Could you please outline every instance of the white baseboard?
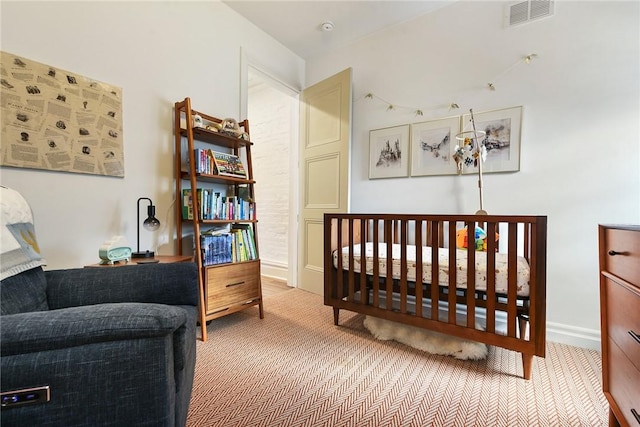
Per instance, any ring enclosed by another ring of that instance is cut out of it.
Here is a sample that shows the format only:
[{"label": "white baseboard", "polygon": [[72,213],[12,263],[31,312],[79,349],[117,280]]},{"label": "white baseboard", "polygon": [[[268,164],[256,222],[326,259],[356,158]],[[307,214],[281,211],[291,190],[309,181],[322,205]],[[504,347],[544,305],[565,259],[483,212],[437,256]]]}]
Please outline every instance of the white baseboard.
[{"label": "white baseboard", "polygon": [[287,282],[288,276],[288,267],[286,264],[262,259],[261,262],[261,275],[282,280]]},{"label": "white baseboard", "polygon": [[547,322],[547,340],[549,341],[600,351],[601,349],[601,331],[599,330],[590,329],[552,322]]}]

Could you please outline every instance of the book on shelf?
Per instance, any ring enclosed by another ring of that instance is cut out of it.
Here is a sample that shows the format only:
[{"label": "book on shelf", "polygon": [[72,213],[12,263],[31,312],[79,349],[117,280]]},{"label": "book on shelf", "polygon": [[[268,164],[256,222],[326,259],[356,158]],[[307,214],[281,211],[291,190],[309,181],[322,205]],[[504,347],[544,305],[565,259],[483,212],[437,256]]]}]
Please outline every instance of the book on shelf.
[{"label": "book on shelf", "polygon": [[246,172],[240,158],[233,154],[218,152],[209,149],[210,156],[213,160],[214,168],[214,173],[219,175],[246,178]]},{"label": "book on shelf", "polygon": [[193,203],[192,198],[191,189],[182,189],[182,218],[186,220],[193,220]]}]

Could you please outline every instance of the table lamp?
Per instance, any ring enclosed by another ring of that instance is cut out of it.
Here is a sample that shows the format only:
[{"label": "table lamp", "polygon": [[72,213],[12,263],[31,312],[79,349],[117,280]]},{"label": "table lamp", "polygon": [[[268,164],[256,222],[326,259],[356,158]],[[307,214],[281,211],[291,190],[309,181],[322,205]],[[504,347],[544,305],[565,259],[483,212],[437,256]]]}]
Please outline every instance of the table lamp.
[{"label": "table lamp", "polygon": [[146,230],[151,231],[156,231],[160,226],[160,222],[155,216],[155,207],[151,199],[143,197],[138,199],[137,204],[137,252],[133,252],[132,255],[133,258],[154,258],[154,252],[148,250],[144,252],[140,251],[140,201],[145,200],[149,202],[147,209],[147,217],[144,221],[143,226]]}]

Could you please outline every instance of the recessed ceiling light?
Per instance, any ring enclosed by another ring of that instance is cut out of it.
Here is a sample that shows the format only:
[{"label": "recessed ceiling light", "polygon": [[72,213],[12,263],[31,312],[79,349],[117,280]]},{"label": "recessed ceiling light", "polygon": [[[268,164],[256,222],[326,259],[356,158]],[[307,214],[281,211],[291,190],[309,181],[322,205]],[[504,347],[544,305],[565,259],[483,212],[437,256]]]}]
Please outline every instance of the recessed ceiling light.
[{"label": "recessed ceiling light", "polygon": [[321,24],[321,30],[324,32],[329,32],[333,31],[334,27],[334,26],[333,22],[329,21],[326,21]]}]

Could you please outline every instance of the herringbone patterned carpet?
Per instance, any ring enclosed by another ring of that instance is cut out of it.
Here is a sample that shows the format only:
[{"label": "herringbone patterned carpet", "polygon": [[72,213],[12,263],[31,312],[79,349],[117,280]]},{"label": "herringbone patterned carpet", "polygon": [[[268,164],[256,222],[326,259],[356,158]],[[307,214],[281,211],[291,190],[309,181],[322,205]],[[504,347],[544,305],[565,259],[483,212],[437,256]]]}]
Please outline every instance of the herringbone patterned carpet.
[{"label": "herringbone patterned carpet", "polygon": [[519,354],[491,346],[487,361],[460,361],[448,356],[434,356],[398,343],[375,341],[362,326],[363,316],[341,311],[341,327],[334,326],[332,308],[323,306],[322,297],[295,289],[265,298],[265,318],[260,320],[255,307],[214,321],[208,326],[209,340],[205,343],[198,341],[196,375],[187,426],[542,426],[606,426],[608,406],[601,390],[601,360],[598,352],[548,342],[546,359],[535,358],[531,382],[521,379],[521,363]]}]

